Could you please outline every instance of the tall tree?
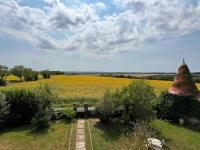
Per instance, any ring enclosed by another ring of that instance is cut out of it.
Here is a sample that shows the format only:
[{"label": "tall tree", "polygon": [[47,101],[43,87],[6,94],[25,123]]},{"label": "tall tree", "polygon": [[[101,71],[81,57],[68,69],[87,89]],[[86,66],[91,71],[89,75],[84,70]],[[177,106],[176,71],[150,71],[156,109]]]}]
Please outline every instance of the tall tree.
[{"label": "tall tree", "polygon": [[127,86],[124,87],[119,93],[119,99],[121,103],[124,107],[125,108],[123,114],[124,122],[127,123],[131,121],[135,121],[139,119],[143,120],[143,119],[151,121],[152,120],[155,118],[155,113],[152,107],[151,101],[154,100],[155,96],[153,89],[153,87],[147,82],[143,80],[134,80],[132,83]]},{"label": "tall tree", "polygon": [[30,68],[24,68],[23,72],[24,80],[27,81],[34,81],[38,80],[38,72],[36,71],[34,71]]},{"label": "tall tree", "polygon": [[15,68],[11,68],[11,73],[16,76],[20,78],[21,83],[22,81],[23,74],[24,66],[22,65],[18,66],[13,67]]},{"label": "tall tree", "polygon": [[7,76],[8,74],[9,76],[9,71],[7,66],[3,65],[0,65],[0,85],[4,85],[5,83],[5,79]]},{"label": "tall tree", "polygon": [[7,76],[8,74],[9,76],[9,71],[7,66],[3,65],[0,65],[0,79],[2,80],[6,78]]}]

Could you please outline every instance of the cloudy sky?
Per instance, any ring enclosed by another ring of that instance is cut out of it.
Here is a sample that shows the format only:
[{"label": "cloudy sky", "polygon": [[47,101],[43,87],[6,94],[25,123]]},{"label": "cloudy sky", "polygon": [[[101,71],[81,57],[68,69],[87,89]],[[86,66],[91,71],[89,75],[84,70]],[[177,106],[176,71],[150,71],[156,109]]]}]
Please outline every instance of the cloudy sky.
[{"label": "cloudy sky", "polygon": [[140,72],[176,72],[181,64],[183,57],[191,72],[200,71],[200,0],[0,0],[0,64],[4,64],[11,68],[17,65],[23,65],[39,71],[45,69],[67,71],[105,71]]}]

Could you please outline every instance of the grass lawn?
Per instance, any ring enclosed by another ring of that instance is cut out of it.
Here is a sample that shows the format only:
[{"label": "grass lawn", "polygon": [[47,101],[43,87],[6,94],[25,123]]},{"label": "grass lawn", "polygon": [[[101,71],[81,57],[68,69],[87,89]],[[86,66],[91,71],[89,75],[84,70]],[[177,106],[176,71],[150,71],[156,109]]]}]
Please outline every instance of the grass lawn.
[{"label": "grass lawn", "polygon": [[153,125],[159,130],[158,134],[158,138],[161,139],[165,139],[164,149],[175,150],[200,150],[200,128],[188,125],[181,126],[181,125],[173,123],[169,123],[159,120],[157,120],[153,122]]},{"label": "grass lawn", "polygon": [[56,121],[51,123],[51,125],[49,128],[40,130],[33,130],[30,125],[19,126],[19,127],[7,129],[5,131],[1,132],[0,133],[0,150],[14,150],[12,149],[19,150],[64,150],[68,149],[69,139],[71,128],[71,123],[67,122],[64,120],[58,120]]},{"label": "grass lawn", "polygon": [[111,150],[116,149],[116,144],[119,139],[121,135],[120,129],[121,127],[121,125],[116,124],[115,126],[111,125],[105,125],[100,123],[99,120],[100,119],[91,119],[89,120],[90,122],[91,134],[92,138],[93,148],[95,150]]},{"label": "grass lawn", "polygon": [[[157,137],[156,138],[165,140],[165,145],[164,143],[163,149],[170,150],[200,150],[200,144],[199,139],[200,141],[200,128],[198,128],[187,125],[182,126],[178,124],[170,123],[159,120],[155,120],[152,124],[157,129],[158,129]],[[111,150],[115,149],[120,146],[121,147],[126,147],[126,145],[121,145],[126,143],[124,142],[119,142],[121,134],[121,130],[120,132],[121,127],[119,124],[114,126],[112,125],[105,125],[100,123],[98,119],[90,119],[90,123],[92,135],[94,150]]]},{"label": "grass lawn", "polygon": [[[68,149],[72,124],[63,120],[58,120],[51,123],[50,127],[46,129],[36,131],[32,129],[30,125],[19,126],[19,127],[7,129],[3,132],[0,132],[0,150],[35,150],[64,150]],[[164,143],[163,149],[170,150],[200,150],[200,141],[199,143],[200,135],[200,128],[195,127],[187,125],[182,126],[178,124],[170,123],[159,120],[155,120],[152,124],[158,130],[156,138],[165,140],[165,145]],[[119,122],[114,124],[106,125],[100,123],[98,119],[89,119],[92,136],[93,150],[110,150],[117,149],[121,149],[126,147],[126,141],[122,141],[121,136],[122,136],[121,129],[125,127]],[[88,125],[86,120],[85,122],[86,144],[87,150],[92,150],[91,146]],[[70,148],[73,149],[75,148],[75,135],[77,123],[75,121],[73,131],[73,135],[71,140],[71,144]]]}]

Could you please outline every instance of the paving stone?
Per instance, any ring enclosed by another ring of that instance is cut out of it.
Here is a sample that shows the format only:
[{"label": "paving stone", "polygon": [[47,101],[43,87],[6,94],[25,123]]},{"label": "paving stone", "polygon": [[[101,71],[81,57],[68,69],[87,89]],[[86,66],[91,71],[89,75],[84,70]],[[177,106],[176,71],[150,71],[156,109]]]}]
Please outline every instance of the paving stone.
[{"label": "paving stone", "polygon": [[76,135],[76,142],[85,142],[85,135]]},{"label": "paving stone", "polygon": [[76,134],[85,134],[85,130],[83,129],[77,129],[76,132]]},{"label": "paving stone", "polygon": [[84,129],[84,124],[78,124],[77,127],[77,129]]},{"label": "paving stone", "polygon": [[85,148],[85,142],[76,142],[76,149],[81,149]]},{"label": "paving stone", "polygon": [[78,124],[79,123],[83,124],[84,122],[84,120],[78,120]]}]

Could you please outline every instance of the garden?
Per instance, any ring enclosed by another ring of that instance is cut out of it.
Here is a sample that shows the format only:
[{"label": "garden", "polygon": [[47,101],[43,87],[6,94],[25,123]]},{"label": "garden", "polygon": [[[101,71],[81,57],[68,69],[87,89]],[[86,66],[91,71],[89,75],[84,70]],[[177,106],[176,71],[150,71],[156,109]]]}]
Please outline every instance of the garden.
[{"label": "garden", "polygon": [[[11,84],[1,89],[1,109],[0,124],[1,128],[0,137],[0,141],[1,149],[53,149],[59,149],[74,148],[73,144],[75,140],[73,134],[76,123],[76,117],[75,106],[81,106],[86,103],[90,106],[95,106],[96,110],[93,114],[91,118],[88,118],[92,139],[93,149],[127,149],[146,149],[145,140],[149,137],[154,137],[158,139],[166,139],[162,149],[180,149],[187,150],[200,148],[198,140],[200,137],[200,132],[199,127],[186,124],[182,126],[178,124],[177,119],[184,113],[191,113],[198,118],[199,114],[198,109],[192,110],[184,109],[188,101],[186,97],[181,106],[181,110],[177,111],[170,108],[179,104],[175,103],[182,100],[174,101],[181,98],[168,96],[167,105],[162,97],[166,97],[166,93],[161,91],[168,89],[172,83],[171,81],[147,80],[138,80],[117,78],[93,76],[77,76],[57,75],[48,79],[36,81],[16,83]],[[85,132],[86,134],[86,145],[87,149],[92,149],[89,137],[88,124],[86,124]],[[198,105],[197,101],[191,101],[190,107]],[[54,111],[57,108],[63,108],[58,112]],[[166,115],[161,108],[167,113]]]}]

